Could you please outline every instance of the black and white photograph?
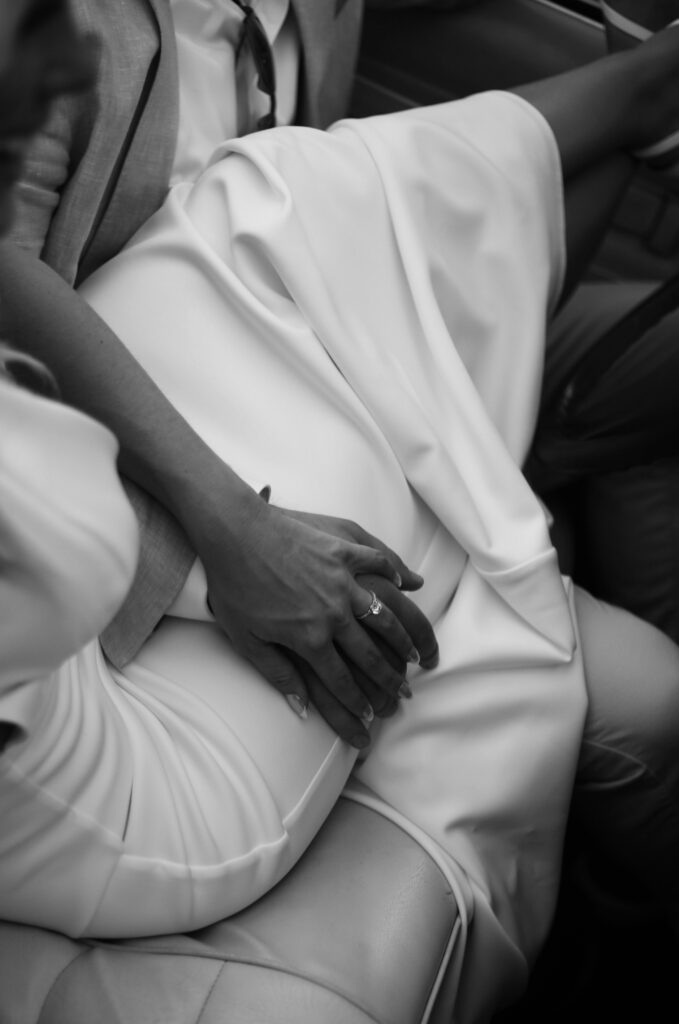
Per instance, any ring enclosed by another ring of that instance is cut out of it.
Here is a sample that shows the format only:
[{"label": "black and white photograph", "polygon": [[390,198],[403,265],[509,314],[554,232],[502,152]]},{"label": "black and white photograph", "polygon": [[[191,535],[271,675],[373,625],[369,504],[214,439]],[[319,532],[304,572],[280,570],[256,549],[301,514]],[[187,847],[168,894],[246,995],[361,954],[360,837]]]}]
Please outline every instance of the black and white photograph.
[{"label": "black and white photograph", "polygon": [[679,945],[679,0],[0,0],[0,1024],[670,1024],[679,1018],[675,981]]}]

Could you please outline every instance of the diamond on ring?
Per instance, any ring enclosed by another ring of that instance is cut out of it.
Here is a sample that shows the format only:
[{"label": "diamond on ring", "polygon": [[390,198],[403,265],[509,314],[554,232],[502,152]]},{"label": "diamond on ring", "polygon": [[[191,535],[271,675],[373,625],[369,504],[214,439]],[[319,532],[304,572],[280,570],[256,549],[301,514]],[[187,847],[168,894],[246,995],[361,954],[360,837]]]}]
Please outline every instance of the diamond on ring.
[{"label": "diamond on ring", "polygon": [[370,605],[366,611],[357,615],[356,616],[357,620],[362,620],[367,618],[371,615],[379,615],[383,608],[383,604],[382,603],[374,592],[375,591],[370,591],[371,597],[371,601]]}]

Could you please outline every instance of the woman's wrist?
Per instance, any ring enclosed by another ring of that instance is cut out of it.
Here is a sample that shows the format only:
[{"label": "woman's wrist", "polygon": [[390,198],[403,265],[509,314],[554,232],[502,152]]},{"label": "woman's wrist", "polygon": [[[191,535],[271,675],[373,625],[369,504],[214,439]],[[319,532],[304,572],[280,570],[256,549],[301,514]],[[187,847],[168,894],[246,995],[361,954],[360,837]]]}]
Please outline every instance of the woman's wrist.
[{"label": "woman's wrist", "polygon": [[186,465],[167,468],[158,484],[159,498],[181,524],[199,556],[206,564],[213,545],[223,554],[231,539],[239,549],[249,524],[262,512],[267,500],[208,448],[208,453],[201,452],[199,458]]}]

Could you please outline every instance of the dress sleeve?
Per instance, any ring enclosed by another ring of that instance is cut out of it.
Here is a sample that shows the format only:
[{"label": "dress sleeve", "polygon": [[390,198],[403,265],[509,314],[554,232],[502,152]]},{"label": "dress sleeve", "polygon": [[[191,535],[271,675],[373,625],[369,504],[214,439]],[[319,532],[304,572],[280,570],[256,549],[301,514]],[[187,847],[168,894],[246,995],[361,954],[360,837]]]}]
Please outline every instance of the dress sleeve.
[{"label": "dress sleeve", "polygon": [[37,397],[0,378],[0,719],[7,721],[6,707],[16,706],[16,690],[29,681],[48,674],[104,628],[125,596],[134,572],[137,555],[137,524],[116,473],[117,442],[106,428],[78,412],[49,399]]}]

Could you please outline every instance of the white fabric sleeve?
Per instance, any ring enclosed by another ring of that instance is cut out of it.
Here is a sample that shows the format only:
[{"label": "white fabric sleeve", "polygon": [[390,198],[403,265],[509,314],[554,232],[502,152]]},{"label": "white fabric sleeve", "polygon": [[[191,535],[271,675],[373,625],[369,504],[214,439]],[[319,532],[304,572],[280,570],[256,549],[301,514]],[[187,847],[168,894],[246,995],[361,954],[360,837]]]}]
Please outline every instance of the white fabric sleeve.
[{"label": "white fabric sleeve", "polygon": [[48,673],[100,632],[115,612],[131,582],[137,559],[137,526],[116,472],[117,441],[106,428],[76,411],[51,400],[40,398],[0,379],[0,719],[21,726],[21,685]]}]

